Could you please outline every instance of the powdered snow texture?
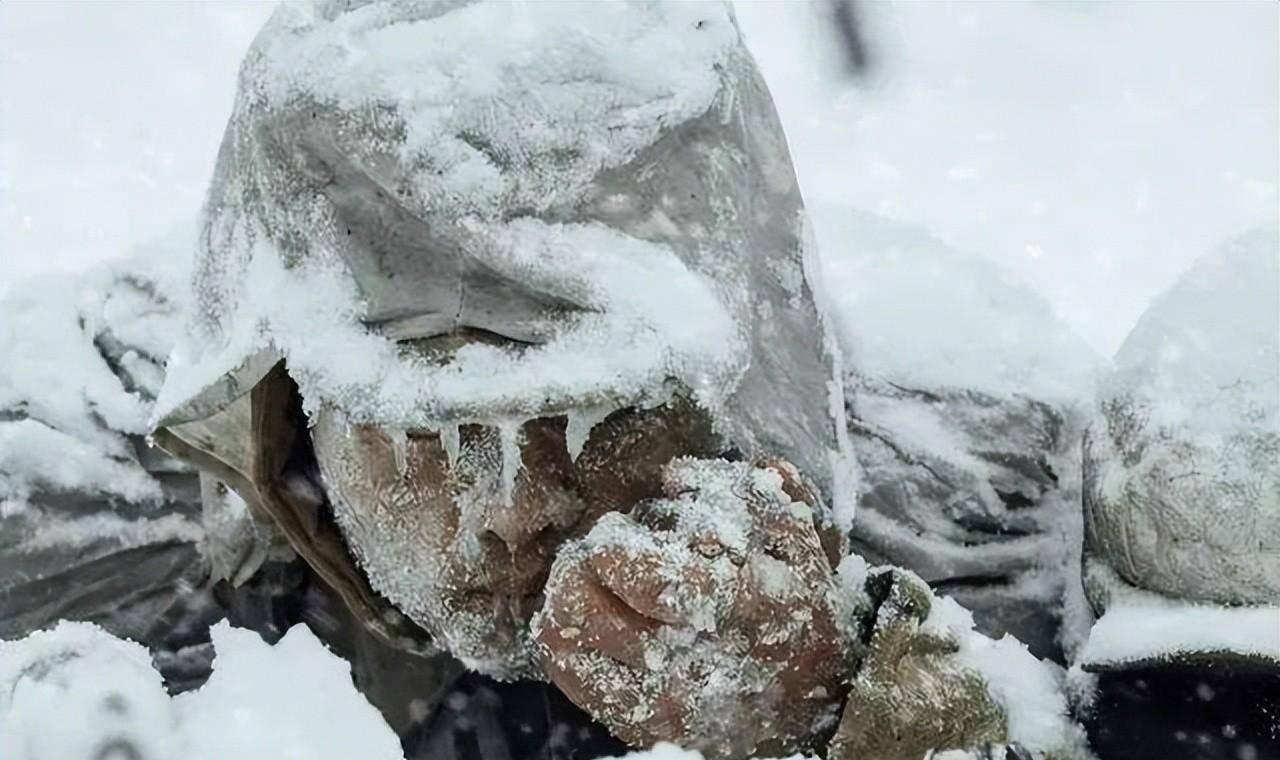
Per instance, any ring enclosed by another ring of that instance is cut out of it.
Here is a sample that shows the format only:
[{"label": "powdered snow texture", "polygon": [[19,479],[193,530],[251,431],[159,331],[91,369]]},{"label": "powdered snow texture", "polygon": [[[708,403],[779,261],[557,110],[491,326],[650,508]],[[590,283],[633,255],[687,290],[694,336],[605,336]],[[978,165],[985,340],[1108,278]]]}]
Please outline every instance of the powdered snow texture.
[{"label": "powdered snow texture", "polygon": [[817,206],[810,209],[823,257],[824,278],[837,319],[838,332],[851,366],[871,376],[916,388],[967,388],[994,393],[1018,392],[1048,401],[1090,398],[1102,363],[1095,353],[1057,317],[1046,301],[990,260],[950,248],[922,229],[845,207]]},{"label": "powdered snow texture", "polygon": [[1202,432],[1234,433],[1246,428],[1280,434],[1280,244],[1275,228],[1262,228],[1233,239],[1208,256],[1201,258],[1146,311],[1117,353],[1115,375],[1108,384],[1110,395],[1133,394],[1150,405],[1152,422]]},{"label": "powdered snow texture", "polygon": [[1181,600],[1133,587],[1122,580],[1106,564],[1090,563],[1086,586],[1105,594],[1105,611],[1093,626],[1078,661],[1086,668],[1096,669],[1177,658],[1186,655],[1225,655],[1268,659],[1280,664],[1280,605],[1228,606]]},{"label": "powdered snow texture", "polygon": [[1060,752],[1080,745],[1083,737],[1080,728],[1070,720],[1062,683],[1064,675],[1050,664],[1034,657],[1021,642],[1008,635],[996,641],[973,631],[972,614],[950,598],[940,597],[934,600],[928,617],[922,626],[922,631],[945,636],[958,642],[959,650],[955,656],[961,664],[979,674],[986,683],[989,694],[1006,712],[1009,739],[1034,752]]},{"label": "powdered snow texture", "polygon": [[373,707],[353,688],[348,664],[328,652],[305,626],[295,626],[273,648],[253,633],[220,623],[210,631],[217,651],[213,675],[202,688],[170,699],[144,647],[115,638],[93,624],[64,622],[52,630],[38,632],[18,641],[0,642],[0,756],[44,760],[116,756],[109,751],[156,760],[174,759],[215,760],[234,757],[248,760],[384,758],[403,758],[398,740]]},{"label": "powdered snow texture", "polygon": [[1230,607],[1184,603],[1156,598],[1151,599],[1143,603],[1113,604],[1094,625],[1080,660],[1087,665],[1119,664],[1143,662],[1188,654],[1233,654],[1265,658],[1280,663],[1280,606]]}]

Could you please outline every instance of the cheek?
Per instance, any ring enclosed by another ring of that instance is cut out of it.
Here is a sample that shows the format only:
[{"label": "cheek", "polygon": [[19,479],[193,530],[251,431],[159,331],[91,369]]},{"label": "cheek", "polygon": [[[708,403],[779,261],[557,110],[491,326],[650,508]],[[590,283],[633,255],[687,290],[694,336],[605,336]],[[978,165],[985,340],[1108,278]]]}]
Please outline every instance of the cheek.
[{"label": "cheek", "polygon": [[593,430],[577,463],[578,478],[595,517],[610,511],[625,511],[641,501],[663,495],[663,473],[667,464],[677,457],[712,458],[718,456],[722,446],[712,430],[709,417],[689,402],[677,399],[667,406],[649,410],[627,410],[615,413]]},{"label": "cheek", "polygon": [[459,517],[450,486],[452,481],[441,445],[437,439],[407,436],[397,440],[376,429],[360,426],[347,426],[322,419],[313,431],[316,453],[325,483],[335,510],[345,523],[380,527],[379,534],[391,530],[403,541],[441,553],[452,543],[459,530]]}]

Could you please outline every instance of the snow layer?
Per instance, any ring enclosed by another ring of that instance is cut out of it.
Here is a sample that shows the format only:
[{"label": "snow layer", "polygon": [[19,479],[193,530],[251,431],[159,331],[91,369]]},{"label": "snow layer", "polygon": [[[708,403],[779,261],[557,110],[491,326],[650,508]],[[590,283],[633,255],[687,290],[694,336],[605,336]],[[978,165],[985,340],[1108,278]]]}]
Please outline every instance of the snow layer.
[{"label": "snow layer", "polygon": [[1231,433],[1247,428],[1280,433],[1280,234],[1274,226],[1239,235],[1195,263],[1170,289],[1156,299],[1138,322],[1115,356],[1115,375],[1107,382],[1109,398],[1133,393],[1139,402],[1149,405],[1150,422],[1196,432]]},{"label": "snow layer", "polygon": [[[250,238],[228,241],[204,263],[203,284],[231,288],[246,257],[254,261],[238,299],[243,309],[219,346],[196,347],[198,354],[216,350],[222,361],[179,351],[171,360],[172,379],[159,404],[162,416],[263,346],[255,333],[264,327],[289,360],[311,403],[334,399],[358,418],[409,427],[437,419],[532,412],[529,387],[544,389],[554,407],[591,395],[628,398],[670,373],[707,392],[735,376],[743,349],[717,296],[662,245],[625,236],[600,224],[563,224],[525,217],[496,227],[489,223],[517,208],[531,215],[582,200],[595,173],[625,164],[666,129],[707,111],[722,86],[716,71],[740,42],[725,5],[693,3],[591,5],[543,2],[535,12],[519,4],[374,3],[347,13],[328,12],[324,6],[285,6],[268,22],[242,72],[242,97],[264,98],[277,109],[302,101],[352,111],[384,109],[402,135],[361,146],[365,152],[387,150],[408,167],[409,199],[427,219],[445,210],[463,223],[498,273],[527,279],[590,312],[538,350],[519,357],[493,347],[473,346],[444,369],[405,362],[388,342],[357,325],[369,310],[332,253],[292,281],[272,251],[254,246],[252,230],[227,230]],[[662,289],[636,288],[648,276],[663,283]],[[542,335],[557,326],[544,324],[531,329]],[[302,212],[325,216],[319,207]]]},{"label": "snow layer", "polygon": [[871,376],[916,388],[962,388],[997,393],[1019,393],[1047,401],[1072,401],[1091,397],[1103,361],[1055,313],[1045,299],[990,260],[950,248],[923,229],[846,207],[819,205],[810,209],[823,255],[824,280],[837,318],[838,333],[850,365]]},{"label": "snow layer", "polygon": [[18,641],[0,642],[0,756],[41,760],[118,756],[211,760],[234,757],[250,760],[384,758],[404,758],[397,738],[374,708],[353,688],[349,664],[329,653],[304,625],[294,626],[273,648],[253,633],[220,623],[210,631],[217,651],[210,680],[198,690],[169,698],[145,648],[111,636],[93,624],[64,622],[50,630],[37,632]]},{"label": "snow layer", "polygon": [[1105,610],[1092,628],[1077,663],[1090,670],[1198,655],[1218,655],[1256,657],[1280,663],[1280,605],[1228,606],[1178,599],[1137,588],[1124,581],[1107,565],[1092,562],[1087,565],[1086,586]]},{"label": "snow layer", "polygon": [[1080,659],[1084,666],[1099,666],[1141,662],[1199,654],[1217,654],[1253,656],[1280,663],[1280,606],[1228,607],[1178,602],[1151,596],[1140,601],[1112,605],[1095,624]]}]

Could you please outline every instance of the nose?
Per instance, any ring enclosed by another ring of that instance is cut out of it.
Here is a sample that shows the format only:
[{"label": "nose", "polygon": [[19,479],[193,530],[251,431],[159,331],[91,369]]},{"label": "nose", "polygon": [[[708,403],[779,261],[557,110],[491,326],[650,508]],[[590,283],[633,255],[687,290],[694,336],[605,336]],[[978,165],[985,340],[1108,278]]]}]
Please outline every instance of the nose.
[{"label": "nose", "polygon": [[482,541],[495,549],[499,548],[510,558],[519,558],[535,552],[539,555],[547,554],[563,531],[574,523],[584,507],[572,484],[572,464],[565,452],[562,426],[542,419],[530,421],[522,427],[519,446],[521,463],[510,500],[494,499],[487,505],[483,523]]}]

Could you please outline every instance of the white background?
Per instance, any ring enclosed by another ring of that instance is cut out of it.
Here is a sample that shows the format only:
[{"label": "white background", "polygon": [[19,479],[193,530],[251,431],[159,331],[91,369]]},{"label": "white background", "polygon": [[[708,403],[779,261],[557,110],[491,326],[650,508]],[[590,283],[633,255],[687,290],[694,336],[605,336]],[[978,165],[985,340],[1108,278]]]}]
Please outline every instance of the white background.
[{"label": "white background", "polygon": [[[824,6],[798,1],[738,0],[739,21],[776,97],[807,199],[855,206],[926,226],[954,246],[996,259],[1026,280],[1096,349],[1111,354],[1149,300],[1200,255],[1224,238],[1255,224],[1276,224],[1280,126],[1280,5],[1272,2],[1016,3],[863,3],[875,68],[858,82],[842,75],[833,57]],[[116,255],[195,216],[232,99],[237,62],[272,6],[248,2],[17,2],[0,2],[0,290],[33,271],[79,268]]]}]

